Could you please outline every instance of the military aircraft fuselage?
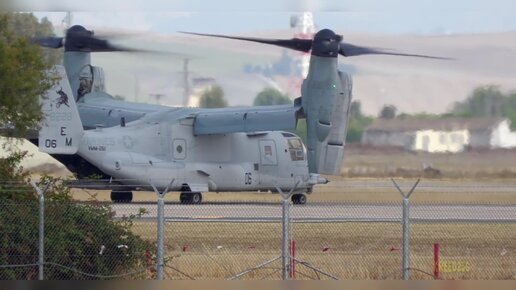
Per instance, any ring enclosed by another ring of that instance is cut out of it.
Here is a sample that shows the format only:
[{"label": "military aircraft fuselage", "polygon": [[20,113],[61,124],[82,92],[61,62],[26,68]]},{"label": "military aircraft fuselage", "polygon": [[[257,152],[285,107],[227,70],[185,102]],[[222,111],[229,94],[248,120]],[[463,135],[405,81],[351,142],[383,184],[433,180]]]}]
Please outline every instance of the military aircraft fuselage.
[{"label": "military aircraft fuselage", "polygon": [[276,188],[292,188],[296,182],[299,192],[311,191],[310,176],[307,165],[306,150],[300,138],[289,132],[273,132],[237,133],[195,136],[193,128],[194,118],[182,118],[186,110],[178,109],[162,114],[162,120],[144,118],[126,125],[85,131],[77,153],[102,171],[126,185],[142,186],[142,176],[152,177],[152,182],[158,187],[164,188],[174,179],[172,190],[191,191],[241,191],[276,190]]}]

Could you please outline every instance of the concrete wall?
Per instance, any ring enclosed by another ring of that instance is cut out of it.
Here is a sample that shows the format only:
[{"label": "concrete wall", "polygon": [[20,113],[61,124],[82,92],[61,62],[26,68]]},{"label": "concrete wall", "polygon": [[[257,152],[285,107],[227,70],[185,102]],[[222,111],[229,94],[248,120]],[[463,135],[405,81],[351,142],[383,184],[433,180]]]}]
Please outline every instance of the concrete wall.
[{"label": "concrete wall", "polygon": [[510,125],[510,120],[504,120],[496,127],[492,130],[490,135],[489,142],[489,148],[511,148],[516,147],[516,132],[511,132]]},{"label": "concrete wall", "polygon": [[414,140],[416,132],[396,132],[374,131],[368,131],[366,130],[362,136],[361,144],[364,144],[376,146],[399,146],[404,148],[408,150],[412,150]]},{"label": "concrete wall", "polygon": [[362,137],[362,144],[365,144],[377,146],[399,146],[411,151],[442,152],[458,152],[463,151],[465,146],[469,143],[470,139],[468,130],[446,131],[422,130],[421,131],[405,132],[366,131],[364,133]]},{"label": "concrete wall", "polygon": [[510,120],[502,120],[496,127],[470,131],[466,130],[446,131],[425,130],[404,132],[374,131],[366,130],[362,137],[362,143],[377,146],[399,146],[408,150],[432,152],[462,152],[466,146],[473,148],[516,148],[516,132],[512,132],[510,128]]},{"label": "concrete wall", "polygon": [[491,148],[491,131],[490,129],[486,129],[484,130],[474,130],[470,131],[470,141],[469,146],[472,148]]},{"label": "concrete wall", "polygon": [[422,130],[416,132],[416,136],[415,141],[411,149],[415,151],[436,152],[460,152],[464,150],[465,145],[469,143],[469,132],[466,130],[446,131]]}]

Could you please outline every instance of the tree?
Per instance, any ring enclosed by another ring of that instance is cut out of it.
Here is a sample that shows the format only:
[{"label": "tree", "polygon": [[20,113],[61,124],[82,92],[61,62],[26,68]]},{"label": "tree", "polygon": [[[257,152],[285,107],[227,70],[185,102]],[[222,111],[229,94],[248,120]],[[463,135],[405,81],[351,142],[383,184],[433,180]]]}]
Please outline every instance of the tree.
[{"label": "tree", "polygon": [[[74,279],[95,278],[84,276],[81,272],[98,275],[119,275],[143,268],[147,265],[149,259],[145,255],[146,251],[154,251],[155,247],[132,232],[132,218],[115,220],[110,206],[98,203],[79,204],[72,201],[70,190],[62,180],[46,176],[40,182],[52,184],[45,194],[45,263],[45,279]],[[26,153],[15,153],[0,161],[0,225],[2,232],[0,243],[0,265],[22,265],[33,264],[37,261],[38,251],[38,198],[28,182],[29,173],[19,166]],[[18,280],[37,279],[37,273],[34,267],[9,267],[0,269],[0,279]],[[55,263],[76,270],[71,271]]]},{"label": "tree", "polygon": [[[40,21],[31,13],[13,13],[9,15],[10,19],[9,21],[9,25],[16,36],[25,38],[31,40],[36,38],[45,37],[55,36],[52,23],[45,17]],[[45,59],[45,61],[53,65],[56,64],[62,63],[63,54],[60,50],[48,48],[43,48],[42,53]]]},{"label": "tree", "polygon": [[362,117],[361,104],[361,102],[359,101],[352,101],[350,107],[350,118],[358,118]]},{"label": "tree", "polygon": [[297,123],[296,129],[292,130],[288,130],[291,132],[299,136],[303,141],[306,145],[307,137],[307,128],[306,119],[299,119]]},{"label": "tree", "polygon": [[384,105],[381,110],[379,114],[379,118],[386,119],[394,119],[396,116],[397,108],[393,105]]},{"label": "tree", "polygon": [[463,102],[459,102],[454,105],[453,112],[459,115],[474,117],[480,117],[501,116],[504,102],[506,97],[500,90],[499,86],[490,85],[475,88],[471,95]]},{"label": "tree", "polygon": [[224,92],[222,88],[219,86],[215,85],[210,88],[202,93],[199,104],[199,107],[206,108],[216,108],[227,107],[227,102],[224,98]]},{"label": "tree", "polygon": [[292,102],[288,95],[282,93],[276,89],[272,88],[265,88],[259,93],[257,95],[254,100],[253,105],[256,106],[279,105],[287,104],[291,104]]},{"label": "tree", "polygon": [[[43,182],[53,182],[45,196],[46,202],[45,230],[45,263],[55,263],[45,267],[45,279],[77,279],[85,277],[81,272],[105,275],[114,275],[131,271],[145,266],[147,259],[144,254],[147,249],[154,250],[146,242],[131,232],[131,219],[114,220],[112,211],[108,206],[99,204],[78,204],[73,202],[70,191],[64,184],[62,180],[44,177]],[[44,94],[53,84],[52,75],[47,70],[50,66],[44,58],[40,47],[31,44],[28,38],[37,36],[38,23],[31,14],[22,14],[0,13],[0,128],[15,128],[14,136],[23,136],[28,129],[36,127],[42,116],[37,97]],[[38,198],[29,184],[30,173],[19,165],[28,153],[12,150],[8,156],[0,159],[0,227],[2,232],[0,242],[0,265],[33,264],[37,261],[38,251],[37,237],[38,231]],[[37,279],[35,267],[0,267],[0,279]],[[77,271],[72,271],[54,264],[59,264]],[[102,254],[98,254],[101,246],[105,248]],[[122,243],[124,248],[118,248]]]},{"label": "tree", "polygon": [[469,97],[462,102],[455,103],[450,115],[454,116],[467,117],[504,117],[511,120],[512,129],[516,129],[516,92],[514,91],[506,93],[503,93],[498,86],[492,85],[488,85],[476,88],[475,88]]},{"label": "tree", "polygon": [[352,101],[350,109],[350,114],[347,133],[346,138],[346,142],[350,143],[359,142],[361,141],[362,135],[365,128],[373,122],[373,118],[368,116],[363,115],[361,108],[361,104],[359,100],[355,101]]},{"label": "tree", "polygon": [[23,35],[29,32],[20,28],[20,23],[24,23],[25,19],[30,17],[25,14],[19,14],[5,13],[0,15],[0,119],[0,126],[14,129],[13,136],[23,136],[27,130],[36,127],[42,116],[38,101],[38,97],[45,94],[48,89],[52,86],[53,82],[51,75],[47,73],[51,65],[43,58],[41,48],[31,43],[28,37],[33,35]]}]

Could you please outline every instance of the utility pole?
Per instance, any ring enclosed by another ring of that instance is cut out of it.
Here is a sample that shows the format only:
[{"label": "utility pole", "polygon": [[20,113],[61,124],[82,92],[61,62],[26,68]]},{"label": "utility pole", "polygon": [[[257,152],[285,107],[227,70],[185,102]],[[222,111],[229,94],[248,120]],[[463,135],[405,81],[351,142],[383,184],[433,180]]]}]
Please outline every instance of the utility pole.
[{"label": "utility pole", "polygon": [[69,11],[65,13],[67,14],[66,15],[62,21],[62,23],[64,30],[64,31],[66,35],[66,30],[71,27],[72,21],[72,13],[73,12]]},{"label": "utility pole", "polygon": [[161,105],[161,99],[164,95],[165,97],[165,94],[159,93],[155,93],[153,94],[149,94],[150,97],[152,97],[156,98],[156,103],[159,105]]},{"label": "utility pole", "polygon": [[189,76],[189,63],[190,59],[188,58],[184,58],[183,61],[183,73],[182,71],[183,79],[183,88],[184,88],[182,104],[184,106],[188,106],[189,102],[189,98],[191,93],[190,91]]},{"label": "utility pole", "polygon": [[135,96],[135,102],[138,102],[139,100],[139,95],[140,91],[139,84],[139,76],[137,71],[135,74],[134,72],[135,84],[134,90]]}]

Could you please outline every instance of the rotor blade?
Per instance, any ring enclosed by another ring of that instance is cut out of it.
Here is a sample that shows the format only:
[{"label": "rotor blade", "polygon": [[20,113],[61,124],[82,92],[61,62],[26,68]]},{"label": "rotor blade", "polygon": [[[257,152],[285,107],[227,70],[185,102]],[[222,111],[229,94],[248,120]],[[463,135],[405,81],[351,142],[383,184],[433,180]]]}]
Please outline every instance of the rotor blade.
[{"label": "rotor blade", "polygon": [[40,37],[42,38],[37,38],[33,39],[33,42],[40,45],[41,46],[49,48],[59,48],[63,46],[63,38],[61,37]]},{"label": "rotor blade", "polygon": [[282,47],[299,51],[306,52],[310,51],[312,44],[312,39],[301,39],[297,38],[287,39],[267,39],[263,38],[243,37],[230,36],[213,34],[208,34],[188,32],[178,31],[180,33],[203,36],[222,38],[248,41],[279,46]]},{"label": "rotor blade", "polygon": [[135,49],[117,45],[112,44],[107,40],[89,36],[81,36],[77,37],[73,36],[67,38],[65,45],[65,49],[68,51],[73,51],[96,52],[140,52],[145,51],[140,49]]},{"label": "rotor blade", "polygon": [[388,51],[386,50],[366,47],[356,46],[351,44],[345,43],[340,43],[339,54],[340,54],[346,57],[365,55],[375,55],[373,54],[382,55],[405,56],[411,57],[415,57],[433,59],[447,60],[451,60],[451,58],[434,56],[417,54],[401,53]]}]

